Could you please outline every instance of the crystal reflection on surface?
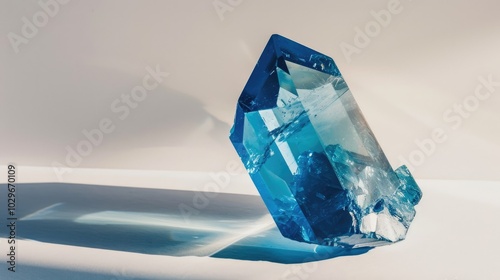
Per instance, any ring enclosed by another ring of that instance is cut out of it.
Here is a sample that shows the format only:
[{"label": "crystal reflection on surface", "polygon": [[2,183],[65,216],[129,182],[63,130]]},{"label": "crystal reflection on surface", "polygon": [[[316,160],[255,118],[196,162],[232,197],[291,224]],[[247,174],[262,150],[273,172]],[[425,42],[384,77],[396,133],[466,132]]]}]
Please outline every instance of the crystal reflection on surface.
[{"label": "crystal reflection on surface", "polygon": [[284,263],[298,263],[364,253],[367,249],[352,250],[348,251],[341,248],[320,246],[297,242],[282,237],[262,202],[259,196],[228,194],[211,194],[208,202],[197,208],[193,198],[201,193],[187,191],[167,190],[54,183],[42,183],[40,184],[20,184],[18,190],[19,197],[23,197],[23,206],[19,210],[20,238],[52,243],[131,252],[176,256],[202,256],[248,260],[260,260]]}]

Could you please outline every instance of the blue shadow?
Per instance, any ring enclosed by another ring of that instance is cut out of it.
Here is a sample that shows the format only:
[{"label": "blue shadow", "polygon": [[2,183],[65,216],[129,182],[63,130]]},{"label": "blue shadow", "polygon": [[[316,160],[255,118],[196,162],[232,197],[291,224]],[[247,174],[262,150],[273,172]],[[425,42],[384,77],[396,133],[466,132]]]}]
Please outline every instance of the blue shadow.
[{"label": "blue shadow", "polygon": [[[320,246],[293,241],[282,237],[259,196],[213,193],[200,193],[189,191],[169,190],[58,183],[36,183],[34,184],[18,184],[16,193],[19,203],[17,211],[18,223],[18,238],[28,239],[51,243],[150,254],[177,256],[203,256],[258,261],[267,261],[288,264],[322,260],[342,256],[366,253],[369,249],[365,248],[349,250],[337,247]],[[6,193],[6,188],[1,188],[0,193],[3,197]],[[6,219],[3,210],[0,218]],[[1,232],[6,230],[3,226]]]}]

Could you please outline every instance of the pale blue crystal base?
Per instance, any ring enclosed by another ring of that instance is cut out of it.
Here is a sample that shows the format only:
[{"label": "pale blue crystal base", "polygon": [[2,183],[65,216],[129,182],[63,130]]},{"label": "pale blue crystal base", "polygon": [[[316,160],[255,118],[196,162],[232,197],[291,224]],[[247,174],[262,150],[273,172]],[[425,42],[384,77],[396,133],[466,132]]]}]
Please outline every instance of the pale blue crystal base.
[{"label": "pale blue crystal base", "polygon": [[235,119],[230,138],[282,234],[291,239],[309,243],[340,246],[350,248],[379,246],[404,239],[409,226],[415,215],[414,207],[421,199],[421,191],[405,166],[393,170],[363,116],[348,87],[332,59],[297,43],[278,35],[273,35],[268,43],[239,99]]}]

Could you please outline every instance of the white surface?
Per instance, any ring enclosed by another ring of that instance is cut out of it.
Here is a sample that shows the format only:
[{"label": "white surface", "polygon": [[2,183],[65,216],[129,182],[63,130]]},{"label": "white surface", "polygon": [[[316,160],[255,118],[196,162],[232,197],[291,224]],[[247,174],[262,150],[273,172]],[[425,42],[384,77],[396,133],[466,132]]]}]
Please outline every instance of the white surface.
[{"label": "white surface", "polygon": [[[422,180],[420,183],[424,193],[423,199],[417,207],[418,214],[410,230],[406,240],[394,245],[377,248],[363,255],[336,258],[312,263],[287,265],[274,263],[198,257],[179,257],[159,256],[67,246],[30,241],[21,241],[18,272],[8,275],[4,270],[0,271],[0,275],[15,277],[1,279],[155,279],[332,279],[399,279],[450,279],[498,279],[500,272],[498,265],[500,245],[499,237],[498,213],[500,209],[497,200],[500,194],[500,182],[479,182]],[[0,239],[1,255],[5,253],[6,239]]]},{"label": "white surface", "polygon": [[[19,260],[21,267],[15,279],[276,279],[290,272],[300,273],[287,279],[425,279],[455,280],[470,279],[498,279],[499,194],[500,121],[500,86],[454,127],[442,114],[472,96],[479,85],[479,77],[489,77],[500,82],[500,31],[499,2],[494,0],[441,2],[400,0],[403,10],[349,61],[340,48],[343,42],[353,44],[357,27],[362,28],[374,20],[370,12],[385,9],[390,1],[219,1],[235,5],[220,18],[211,0],[203,1],[68,1],[16,54],[8,38],[9,33],[21,34],[24,16],[29,20],[41,10],[37,0],[17,1],[0,0],[0,132],[0,166],[16,162],[19,182],[76,182],[109,185],[160,188],[200,189],[213,180],[209,173],[227,172],[227,164],[239,161],[227,137],[233,118],[236,101],[271,33],[282,34],[334,58],[380,143],[395,168],[419,147],[414,142],[430,137],[434,129],[441,128],[448,138],[411,169],[425,193],[406,241],[392,246],[379,248],[361,256],[339,258],[301,266],[192,257],[180,258],[125,253],[26,241],[21,242]],[[117,127],[81,161],[59,177],[61,170],[46,168],[56,162],[66,165],[67,147],[74,148],[85,138],[81,131],[95,129],[103,118],[110,118]],[[170,73],[123,121],[110,108],[111,104],[143,81],[149,66]],[[247,175],[230,175],[230,183],[220,191],[256,194]],[[6,240],[0,239],[0,253],[5,256]],[[2,265],[0,279],[10,277]],[[0,175],[0,182],[6,181],[6,175]]]},{"label": "white surface", "polygon": [[[251,194],[258,195],[258,192],[244,168],[229,173],[227,169],[217,172],[174,171],[146,170],[95,169],[91,168],[74,168],[69,170],[60,180],[53,168],[47,167],[18,166],[17,171],[17,183],[24,183],[55,182],[67,183],[88,184],[112,186],[145,188],[156,189],[170,189],[195,191],[204,190],[205,186],[215,184],[219,187],[207,189],[211,191],[226,193]],[[0,183],[7,183],[7,176],[0,178]],[[0,166],[0,170],[7,170],[7,166]],[[235,161],[231,163],[239,164],[241,163]]]}]

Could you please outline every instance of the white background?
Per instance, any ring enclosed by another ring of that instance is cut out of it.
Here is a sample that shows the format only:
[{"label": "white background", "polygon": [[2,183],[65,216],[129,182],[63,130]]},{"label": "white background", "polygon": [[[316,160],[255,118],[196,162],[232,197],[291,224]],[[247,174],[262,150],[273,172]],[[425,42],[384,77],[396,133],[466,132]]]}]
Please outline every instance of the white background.
[{"label": "white background", "polygon": [[[74,149],[85,137],[81,131],[95,129],[103,118],[110,118],[117,128],[75,166],[81,168],[198,171],[220,171],[228,161],[238,159],[227,137],[233,120],[236,101],[270,35],[277,32],[334,58],[394,168],[419,148],[414,141],[430,138],[435,128],[442,128],[447,138],[422,159],[415,154],[411,169],[418,178],[441,179],[499,180],[500,134],[500,86],[485,100],[479,102],[467,116],[451,122],[443,119],[443,113],[473,96],[480,77],[491,76],[494,81],[500,81],[500,36],[499,6],[497,1],[456,1],[452,4],[446,2],[401,0],[387,25],[374,32],[368,44],[360,45],[359,52],[346,57],[341,47],[343,43],[355,46],[356,28],[363,30],[375,21],[371,11],[387,10],[389,1],[354,2],[350,1],[222,1],[217,10],[212,1],[71,1],[59,7],[59,11],[25,43],[18,44],[18,54],[7,36],[12,33],[22,36],[23,16],[33,23],[33,16],[43,10],[36,1],[1,1],[0,50],[2,64],[0,96],[0,165],[12,162],[25,166],[52,166],[55,161],[67,167],[67,148]],[[123,94],[130,95],[133,87],[141,85],[148,66],[171,74],[121,121],[110,105]]]},{"label": "white background", "polygon": [[[406,241],[396,245],[380,248],[362,256],[341,258],[320,262],[306,279],[323,279],[337,275],[339,279],[445,279],[497,279],[499,227],[495,223],[498,214],[500,139],[500,86],[495,87],[488,97],[474,104],[474,93],[482,76],[500,82],[500,22],[498,1],[419,1],[401,0],[385,26],[376,23],[373,13],[388,9],[389,1],[119,1],[72,1],[58,5],[58,10],[28,38],[23,35],[24,18],[33,24],[33,16],[44,12],[38,1],[10,1],[0,0],[0,165],[15,163],[19,168],[19,182],[57,181],[145,187],[196,189],[209,179],[206,172],[220,172],[238,159],[227,137],[233,120],[236,101],[270,35],[276,32],[334,58],[393,167],[399,166],[405,158],[424,191],[424,199],[417,209],[418,215]],[[276,279],[296,266],[229,260],[163,257],[114,252],[25,241],[20,247],[24,255],[23,263],[32,267],[17,275],[21,279],[34,279],[35,275],[47,279],[87,279],[89,271],[98,279],[175,279],[183,277],[190,279]],[[147,67],[157,67],[170,74],[122,121],[110,105],[142,83]],[[67,161],[68,149],[75,149],[86,139],[81,131],[96,129],[103,118],[109,118],[117,127],[75,165]],[[256,193],[247,176],[243,174],[234,178],[226,192]],[[443,130],[446,140],[427,147],[431,150],[425,155],[417,144],[432,136],[434,129]],[[442,115],[467,99],[470,112],[452,122]],[[360,31],[374,24],[378,26],[365,44],[355,44]],[[348,43],[360,51],[348,56],[341,48]],[[11,42],[13,33],[25,40],[17,46]],[[74,169],[52,169],[55,165]],[[6,243],[1,239],[0,245],[4,251]]]}]

